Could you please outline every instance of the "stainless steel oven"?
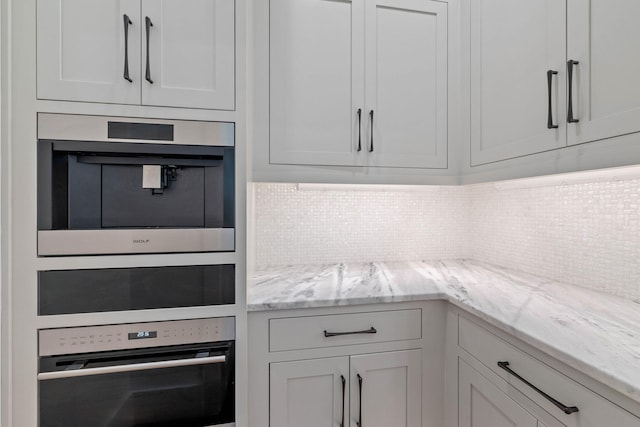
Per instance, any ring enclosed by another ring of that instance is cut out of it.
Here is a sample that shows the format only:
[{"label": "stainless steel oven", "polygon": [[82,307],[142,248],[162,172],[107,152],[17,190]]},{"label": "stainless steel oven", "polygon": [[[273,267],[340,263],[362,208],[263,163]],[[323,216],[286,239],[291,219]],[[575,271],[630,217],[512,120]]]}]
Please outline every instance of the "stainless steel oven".
[{"label": "stainless steel oven", "polygon": [[185,427],[235,427],[235,385],[234,350],[235,328],[234,318],[217,318],[147,323],[40,330],[39,335],[39,427]]},{"label": "stainless steel oven", "polygon": [[235,196],[234,123],[162,120],[56,114],[38,114],[38,256],[231,251],[235,249]]}]

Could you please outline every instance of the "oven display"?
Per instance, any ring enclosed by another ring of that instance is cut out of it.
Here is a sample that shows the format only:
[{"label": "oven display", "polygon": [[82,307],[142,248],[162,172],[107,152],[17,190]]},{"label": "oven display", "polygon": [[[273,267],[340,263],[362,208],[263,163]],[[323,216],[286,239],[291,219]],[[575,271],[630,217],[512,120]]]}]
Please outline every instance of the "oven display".
[{"label": "oven display", "polygon": [[157,331],[140,331],[136,332],[128,333],[128,339],[131,340],[148,339],[157,338]]}]

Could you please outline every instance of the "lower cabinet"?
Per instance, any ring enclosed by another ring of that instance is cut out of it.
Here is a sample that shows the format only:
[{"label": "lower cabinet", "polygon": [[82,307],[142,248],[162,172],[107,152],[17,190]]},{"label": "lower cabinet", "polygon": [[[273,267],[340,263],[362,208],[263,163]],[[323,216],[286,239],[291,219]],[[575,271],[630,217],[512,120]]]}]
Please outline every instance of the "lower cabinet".
[{"label": "lower cabinet", "polygon": [[270,427],[331,427],[335,426],[400,427],[421,427],[421,380],[422,352],[420,349],[286,362],[270,363]]},{"label": "lower cabinet", "polygon": [[542,427],[542,424],[538,424],[538,420],[489,381],[478,372],[461,359],[459,359],[458,374],[458,393],[459,398],[458,407],[459,427]]}]

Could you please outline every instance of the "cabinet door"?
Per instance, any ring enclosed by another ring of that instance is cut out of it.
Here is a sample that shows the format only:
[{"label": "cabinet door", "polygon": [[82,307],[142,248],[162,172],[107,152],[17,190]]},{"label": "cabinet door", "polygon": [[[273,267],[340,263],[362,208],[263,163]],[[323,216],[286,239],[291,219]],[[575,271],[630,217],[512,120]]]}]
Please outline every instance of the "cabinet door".
[{"label": "cabinet door", "polygon": [[280,164],[335,165],[355,165],[364,155],[364,137],[359,131],[358,109],[360,108],[364,127],[364,0],[270,0],[270,163]]},{"label": "cabinet door", "polygon": [[351,361],[350,382],[351,386],[350,427],[356,427],[362,425],[369,427],[421,427],[421,399],[422,359],[421,350],[402,351],[352,356]]},{"label": "cabinet door", "polygon": [[349,386],[348,381],[349,357],[340,357],[310,360],[276,363],[270,364],[270,427],[337,427],[346,418],[349,399]]},{"label": "cabinet door", "polygon": [[[566,51],[566,0],[465,0],[470,13],[469,56],[470,65],[471,165],[478,165],[558,148],[566,145]],[[551,76],[551,95],[548,89],[548,70],[558,72]],[[558,128],[548,128],[549,115],[553,125]]]},{"label": "cabinet door", "polygon": [[368,165],[386,167],[447,168],[447,90],[447,3],[432,1],[402,0],[377,0],[366,3],[366,117]]},{"label": "cabinet door", "polygon": [[568,0],[568,59],[580,62],[574,68],[572,89],[573,97],[572,104],[574,116],[580,122],[568,124],[568,143],[572,145],[640,131],[640,57],[638,48],[640,39],[640,2],[633,0]]},{"label": "cabinet door", "polygon": [[466,363],[459,358],[459,388],[458,393],[459,399],[458,406],[460,427],[538,427],[538,420]]},{"label": "cabinet door", "polygon": [[[140,104],[140,38],[143,25],[140,18],[140,0],[37,0],[37,96],[41,99],[133,104]],[[125,61],[128,55],[128,73],[131,81],[125,80]],[[125,31],[129,32],[127,38],[128,46],[125,42]],[[131,23],[125,24],[125,14]]]},{"label": "cabinet door", "polygon": [[142,104],[149,105],[184,107],[210,109],[233,110],[235,106],[235,0],[142,0],[143,21],[148,17],[152,25],[147,36],[145,27],[144,43],[149,45],[143,49],[145,78],[142,85]]}]

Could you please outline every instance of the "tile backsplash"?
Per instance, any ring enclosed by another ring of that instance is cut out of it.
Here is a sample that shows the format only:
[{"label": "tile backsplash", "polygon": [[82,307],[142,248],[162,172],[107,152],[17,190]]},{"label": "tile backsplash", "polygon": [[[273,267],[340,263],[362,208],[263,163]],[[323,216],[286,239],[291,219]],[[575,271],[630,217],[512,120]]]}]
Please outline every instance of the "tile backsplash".
[{"label": "tile backsplash", "polygon": [[390,190],[368,190],[334,187],[327,189],[308,188],[294,184],[260,184],[254,184],[255,266],[259,266],[351,262],[449,259],[467,257],[467,215],[469,199],[465,187],[419,187],[418,192],[414,189]]},{"label": "tile backsplash", "polygon": [[307,187],[294,184],[254,184],[255,266],[374,261],[423,260],[471,258],[640,301],[640,179],[629,179],[539,186],[486,184],[459,187],[433,186],[412,188],[398,187],[354,189],[348,186]]}]

